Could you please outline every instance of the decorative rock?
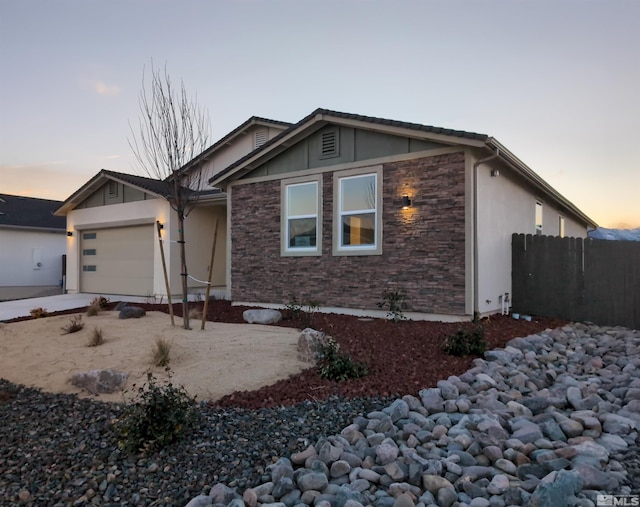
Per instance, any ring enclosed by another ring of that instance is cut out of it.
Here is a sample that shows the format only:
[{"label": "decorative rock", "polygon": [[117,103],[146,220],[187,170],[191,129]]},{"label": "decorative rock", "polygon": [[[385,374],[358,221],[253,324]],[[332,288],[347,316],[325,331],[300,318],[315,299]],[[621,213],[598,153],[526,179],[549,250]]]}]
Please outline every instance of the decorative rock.
[{"label": "decorative rock", "polygon": [[300,490],[303,492],[310,490],[321,491],[325,489],[328,484],[328,480],[326,475],[322,473],[314,472],[309,473],[304,475],[299,476],[297,480],[297,484]]},{"label": "decorative rock", "polygon": [[125,306],[120,310],[119,315],[119,319],[123,319],[140,318],[146,315],[146,311],[143,308],[135,306]]},{"label": "decorative rock", "polygon": [[248,309],[243,312],[243,318],[245,322],[252,324],[252,323],[263,324],[273,324],[278,322],[282,319],[282,315],[280,311],[275,310],[271,309]]},{"label": "decorative rock", "polygon": [[310,328],[306,328],[301,333],[298,339],[297,352],[298,360],[315,364],[323,358],[323,348],[328,344],[328,339],[324,333]]},{"label": "decorative rock", "polygon": [[185,507],[208,507],[213,505],[213,500],[210,496],[206,495],[198,495],[192,499],[187,503]]},{"label": "decorative rock", "polygon": [[123,390],[128,377],[128,373],[111,370],[93,370],[85,372],[77,373],[72,376],[71,383],[75,386],[84,389],[93,394],[111,393]]}]

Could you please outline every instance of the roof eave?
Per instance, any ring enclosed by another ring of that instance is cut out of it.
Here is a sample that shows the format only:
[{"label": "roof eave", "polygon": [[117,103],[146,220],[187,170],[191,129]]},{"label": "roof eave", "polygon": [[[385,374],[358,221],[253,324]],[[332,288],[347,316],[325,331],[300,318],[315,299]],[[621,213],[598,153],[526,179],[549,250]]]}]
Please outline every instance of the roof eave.
[{"label": "roof eave", "polygon": [[442,134],[381,123],[375,123],[365,120],[345,118],[324,112],[318,112],[307,117],[305,121],[286,134],[282,133],[283,137],[277,142],[262,149],[230,171],[218,177],[214,176],[209,180],[209,185],[225,189],[228,181],[235,177],[239,177],[263,164],[291,146],[329,123],[338,124],[342,126],[365,129],[389,134],[433,141],[453,145],[460,145],[472,147],[483,147],[486,140],[476,139],[471,139],[453,135]]},{"label": "roof eave", "polygon": [[589,217],[570,201],[560,193],[498,141],[494,138],[489,138],[485,145],[493,152],[498,151],[500,159],[516,170],[521,176],[538,188],[557,202],[561,204],[563,208],[572,213],[589,226],[597,229],[598,225],[594,220]]}]

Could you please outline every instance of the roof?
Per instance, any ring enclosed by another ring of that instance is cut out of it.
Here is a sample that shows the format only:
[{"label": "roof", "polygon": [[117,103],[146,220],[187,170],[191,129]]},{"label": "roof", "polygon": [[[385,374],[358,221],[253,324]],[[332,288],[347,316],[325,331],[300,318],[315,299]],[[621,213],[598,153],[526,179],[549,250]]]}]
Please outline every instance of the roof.
[{"label": "roof", "polygon": [[[172,183],[162,180],[102,169],[102,170],[61,204],[63,204],[54,213],[59,216],[65,215],[101,187],[108,181],[112,180],[154,195],[159,198],[167,199],[172,190]],[[221,191],[217,189],[213,189],[197,192],[184,188],[183,189],[201,197],[210,197],[221,195]]]},{"label": "roof", "polygon": [[510,166],[522,177],[551,197],[589,226],[597,228],[597,224],[563,196],[494,138],[484,134],[431,126],[362,115],[340,112],[319,108],[258,148],[235,162],[212,177],[208,183],[213,186],[223,185],[228,181],[240,177],[284,151],[291,146],[329,123],[348,125],[354,127],[380,131],[391,134],[428,139],[451,145],[461,145],[488,150],[502,162]]},{"label": "roof", "polygon": [[[266,155],[286,139],[306,136],[330,122],[334,123],[357,122],[368,128],[380,127],[384,130],[397,129],[407,132],[425,133],[438,137],[440,141],[451,142],[463,140],[484,143],[489,137],[488,135],[471,132],[419,124],[388,119],[335,111],[322,108],[318,108],[310,114],[261,146],[221,171],[209,180],[210,185],[216,185],[235,172],[248,162]],[[292,144],[287,142],[287,146]]]},{"label": "roof", "polygon": [[54,216],[54,213],[62,203],[61,201],[19,196],[4,194],[0,194],[0,228],[17,228],[44,229],[64,231],[66,228],[66,217]]},{"label": "roof", "polygon": [[[289,128],[292,124],[287,122],[265,118],[257,116],[253,116],[227,134],[186,164],[180,169],[181,173],[193,166],[205,161],[215,154],[220,148],[230,143],[236,138],[242,134],[248,129],[253,126],[271,126]],[[168,179],[169,179],[174,175],[170,175]]]}]

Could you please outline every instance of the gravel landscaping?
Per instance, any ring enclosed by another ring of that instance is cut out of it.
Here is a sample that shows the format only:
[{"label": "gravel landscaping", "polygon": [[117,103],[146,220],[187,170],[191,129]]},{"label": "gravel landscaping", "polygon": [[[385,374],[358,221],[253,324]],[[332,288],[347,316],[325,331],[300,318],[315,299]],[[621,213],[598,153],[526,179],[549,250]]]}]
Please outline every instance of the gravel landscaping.
[{"label": "gravel landscaping", "polygon": [[[345,351],[370,365],[370,376],[338,384],[321,378],[313,368],[278,384],[249,393],[238,393],[199,406],[202,417],[196,429],[182,441],[165,450],[145,456],[127,456],[119,450],[111,427],[122,411],[119,405],[42,392],[0,380],[0,505],[154,505],[173,506],[223,504],[236,507],[275,503],[289,507],[298,504],[339,507],[365,505],[408,507],[415,505],[562,505],[595,505],[596,493],[640,494],[640,468],[637,426],[640,422],[640,331],[534,319],[530,322],[497,316],[484,323],[489,350],[484,359],[453,358],[440,352],[441,343],[458,328],[456,324],[404,322],[399,323],[315,314],[313,325],[335,337]],[[210,310],[210,320],[241,322],[242,309],[219,303]],[[299,326],[300,322],[284,321],[282,325]]]}]

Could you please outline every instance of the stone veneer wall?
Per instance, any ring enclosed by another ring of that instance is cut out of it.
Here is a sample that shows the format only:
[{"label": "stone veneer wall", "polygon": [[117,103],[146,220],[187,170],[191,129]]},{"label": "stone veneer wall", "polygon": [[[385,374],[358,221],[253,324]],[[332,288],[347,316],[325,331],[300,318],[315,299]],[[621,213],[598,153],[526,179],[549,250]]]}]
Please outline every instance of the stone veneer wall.
[{"label": "stone veneer wall", "polygon": [[[322,255],[314,257],[281,257],[280,216],[280,180],[236,185],[232,193],[231,258],[231,296],[233,301],[286,304],[293,293],[298,299],[319,301],[320,305],[358,309],[376,309],[384,289],[403,289],[408,297],[409,311],[462,315],[465,311],[465,236],[464,153],[458,153],[385,164],[383,168],[383,222],[382,255],[356,256],[333,256],[333,172],[323,174],[323,206]],[[401,196],[408,190],[413,202],[409,210],[401,210]]]}]

